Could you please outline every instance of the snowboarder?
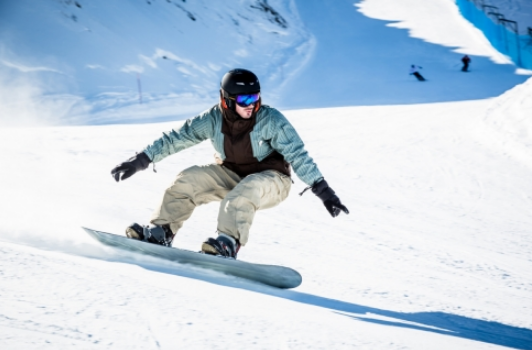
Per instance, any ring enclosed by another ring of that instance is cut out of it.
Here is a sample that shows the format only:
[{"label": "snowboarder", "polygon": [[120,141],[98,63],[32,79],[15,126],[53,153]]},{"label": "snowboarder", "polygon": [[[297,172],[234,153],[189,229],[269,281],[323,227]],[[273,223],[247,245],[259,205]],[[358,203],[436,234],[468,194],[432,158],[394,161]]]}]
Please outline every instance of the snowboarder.
[{"label": "snowboarder", "polygon": [[419,81],[425,81],[425,78],[419,73],[418,69],[422,69],[422,67],[412,64],[410,70],[410,75],[414,75]]},{"label": "snowboarder", "polygon": [[201,248],[204,253],[236,258],[239,248],[248,242],[249,232],[256,211],[276,206],[286,199],[291,187],[291,166],[301,180],[309,186],[302,193],[309,189],[322,200],[328,212],[335,218],[342,211],[348,214],[348,210],[325,181],[317,166],[304,148],[304,144],[289,121],[277,110],[261,103],[260,83],[255,74],[245,69],[233,69],[225,74],[220,85],[220,102],[201,114],[188,120],[180,127],[164,134],[141,152],[114,168],[111,172],[117,182],[125,179],[170,155],[209,139],[216,150],[216,163],[202,166],[193,166],[182,171],[173,183],[165,192],[161,203],[152,216],[149,227],[134,223],[126,228],[126,235],[131,238],[171,247],[174,236],[193,212],[196,206],[220,200],[217,228],[218,238],[207,238]]},{"label": "snowboarder", "polygon": [[469,65],[471,61],[470,57],[467,55],[465,55],[461,60],[463,64],[463,66],[461,70],[464,72],[467,72],[468,70]]}]

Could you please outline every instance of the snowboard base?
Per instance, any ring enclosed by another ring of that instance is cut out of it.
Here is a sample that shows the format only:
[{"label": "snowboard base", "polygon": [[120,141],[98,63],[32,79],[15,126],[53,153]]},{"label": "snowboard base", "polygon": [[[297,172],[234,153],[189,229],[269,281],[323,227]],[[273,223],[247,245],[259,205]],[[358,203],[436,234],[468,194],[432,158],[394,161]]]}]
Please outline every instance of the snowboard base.
[{"label": "snowboard base", "polygon": [[275,265],[268,265],[251,263],[224,257],[209,255],[198,252],[163,246],[127,238],[127,237],[82,227],[90,236],[105,245],[160,258],[184,264],[188,264],[220,272],[253,281],[280,288],[294,288],[300,285],[302,281],[302,276],[296,271],[287,267]]}]

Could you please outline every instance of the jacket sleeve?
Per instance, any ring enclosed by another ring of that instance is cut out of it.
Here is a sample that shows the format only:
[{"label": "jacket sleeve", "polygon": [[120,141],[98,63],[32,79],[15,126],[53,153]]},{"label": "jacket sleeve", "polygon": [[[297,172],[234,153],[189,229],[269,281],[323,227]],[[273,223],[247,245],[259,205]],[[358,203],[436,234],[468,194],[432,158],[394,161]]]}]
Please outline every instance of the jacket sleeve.
[{"label": "jacket sleeve", "polygon": [[143,151],[154,163],[160,161],[166,157],[173,154],[195,145],[205,140],[212,138],[214,131],[215,119],[219,112],[216,106],[199,115],[186,121],[180,128],[172,130],[168,132],[163,132],[163,136],[146,147]]},{"label": "jacket sleeve", "polygon": [[276,110],[272,117],[272,121],[270,124],[270,132],[271,137],[270,142],[272,147],[278,152],[283,155],[286,161],[290,163],[297,176],[305,183],[310,186],[314,185],[317,182],[323,177],[317,166],[304,148],[304,144],[294,128],[286,118]]}]

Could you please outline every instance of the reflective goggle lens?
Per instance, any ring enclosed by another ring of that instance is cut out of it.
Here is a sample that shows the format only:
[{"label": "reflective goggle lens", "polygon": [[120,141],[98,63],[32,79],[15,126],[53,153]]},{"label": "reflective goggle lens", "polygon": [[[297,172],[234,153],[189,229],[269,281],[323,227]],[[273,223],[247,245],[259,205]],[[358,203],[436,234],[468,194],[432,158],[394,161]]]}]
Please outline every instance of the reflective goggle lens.
[{"label": "reflective goggle lens", "polygon": [[256,94],[238,95],[236,96],[235,101],[238,105],[242,107],[246,107],[257,102],[258,101],[260,97],[260,93],[254,93]]}]

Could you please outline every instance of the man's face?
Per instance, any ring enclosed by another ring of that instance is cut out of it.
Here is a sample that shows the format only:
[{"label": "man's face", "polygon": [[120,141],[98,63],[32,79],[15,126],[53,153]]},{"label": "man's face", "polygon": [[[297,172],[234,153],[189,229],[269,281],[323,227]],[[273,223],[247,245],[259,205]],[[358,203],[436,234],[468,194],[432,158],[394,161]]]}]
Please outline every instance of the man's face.
[{"label": "man's face", "polygon": [[235,104],[236,108],[236,111],[239,116],[245,119],[249,119],[251,116],[252,115],[255,105],[254,103],[246,107],[242,107],[237,104]]}]

